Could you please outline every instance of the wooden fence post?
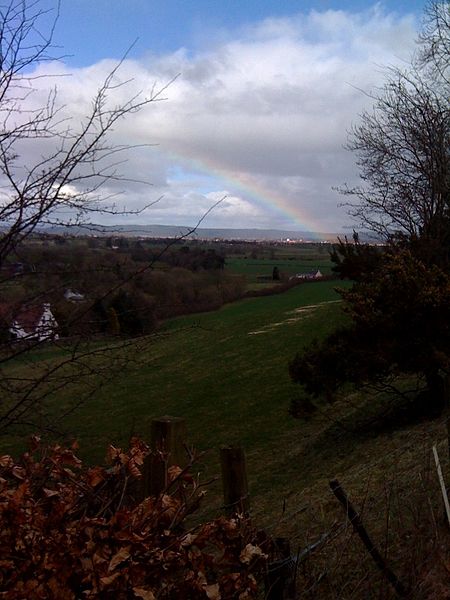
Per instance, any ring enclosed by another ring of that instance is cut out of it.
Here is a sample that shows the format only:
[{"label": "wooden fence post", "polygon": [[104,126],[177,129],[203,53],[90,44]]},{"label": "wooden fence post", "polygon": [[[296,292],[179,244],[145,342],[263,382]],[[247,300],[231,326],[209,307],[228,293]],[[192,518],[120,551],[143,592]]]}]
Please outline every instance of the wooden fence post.
[{"label": "wooden fence post", "polygon": [[186,464],[186,451],[185,447],[187,435],[186,423],[185,419],[178,417],[165,416],[152,419],[150,433],[150,446],[153,453],[145,460],[143,472],[142,491],[143,497],[160,494],[167,486],[167,471],[170,466],[177,465],[183,468]]},{"label": "wooden fence post", "polygon": [[223,487],[224,501],[226,512],[230,515],[238,513],[248,515],[250,509],[250,505],[248,493],[248,483],[247,478],[245,454],[243,449],[239,447],[226,447],[220,449],[220,457]]}]

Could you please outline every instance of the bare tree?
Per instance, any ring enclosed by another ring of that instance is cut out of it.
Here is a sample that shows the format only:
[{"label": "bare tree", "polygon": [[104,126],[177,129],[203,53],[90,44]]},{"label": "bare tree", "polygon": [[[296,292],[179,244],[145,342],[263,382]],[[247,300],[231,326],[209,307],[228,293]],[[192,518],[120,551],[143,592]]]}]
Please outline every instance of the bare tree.
[{"label": "bare tree", "polygon": [[[4,294],[11,282],[4,269],[31,235],[45,226],[90,224],[101,219],[101,215],[123,215],[125,211],[117,210],[105,184],[121,182],[128,185],[134,183],[121,175],[121,165],[132,146],[114,143],[112,133],[121,120],[160,100],[168,84],[139,93],[132,92],[122,101],[117,101],[117,95],[123,97],[128,82],[121,78],[122,60],[111,70],[99,87],[85,116],[75,119],[58,101],[57,89],[52,88],[41,105],[37,104],[37,88],[43,88],[43,76],[49,88],[53,82],[37,69],[44,63],[55,60],[52,39],[59,12],[59,2],[49,11],[42,0],[10,0],[0,6],[0,305],[4,302]],[[79,336],[61,344],[62,355],[58,360],[34,364],[33,354],[46,340],[33,335],[17,346],[4,341],[0,347],[0,431],[4,432],[15,425],[54,427],[46,412],[45,400],[74,386],[73,401],[66,403],[58,418],[91,396],[115,374],[142,354],[142,344],[120,340],[116,343],[100,344]],[[42,303],[46,294],[35,297],[29,292],[20,302]],[[50,19],[52,24],[46,32],[45,23]],[[124,280],[125,285],[134,274],[130,273]],[[103,295],[118,290],[116,285]],[[139,271],[151,268],[147,263]],[[50,279],[46,293],[51,291]]]},{"label": "bare tree", "polygon": [[425,10],[425,15],[422,32],[419,37],[421,49],[418,58],[420,64],[429,68],[434,76],[443,79],[446,83],[450,83],[450,75],[449,71],[450,65],[450,2],[447,0],[438,1],[434,0],[428,3]]},{"label": "bare tree", "polygon": [[[72,116],[64,116],[64,107],[58,105],[57,90],[51,89],[44,105],[37,108],[30,108],[36,79],[43,76],[33,74],[41,63],[51,60],[53,26],[47,36],[43,33],[40,21],[48,13],[42,9],[41,1],[11,0],[8,4],[0,7],[0,222],[3,232],[0,242],[0,266],[11,252],[39,226],[58,224],[70,225],[93,220],[93,213],[118,214],[118,210],[108,200],[102,189],[105,183],[124,179],[120,172],[120,165],[130,146],[112,143],[110,135],[119,121],[161,99],[166,86],[129,96],[124,102],[115,103],[115,94],[119,87],[126,86],[119,78],[121,62],[108,74],[92,100],[90,111],[77,123]],[[25,164],[21,153],[26,146],[46,139],[47,154]]]},{"label": "bare tree", "polygon": [[397,235],[424,240],[441,247],[447,243],[449,234],[450,138],[449,82],[445,77],[449,59],[450,29],[448,25],[448,1],[442,5],[433,3],[429,7],[427,26],[424,31],[419,59],[414,59],[410,68],[404,70],[393,68],[388,71],[385,85],[372,96],[374,102],[373,109],[362,114],[359,122],[350,133],[348,148],[355,153],[362,183],[358,186],[342,188],[342,193],[356,200],[349,201],[350,212],[363,227],[386,239]]},{"label": "bare tree", "polygon": [[372,112],[365,112],[361,117],[361,123],[353,128],[348,146],[356,155],[363,185],[343,190],[345,194],[356,197],[358,202],[352,206],[352,213],[367,228],[385,237],[398,232],[413,236],[439,236],[443,219],[448,209],[449,155],[448,157],[450,127],[448,106],[443,104],[440,96],[423,81],[416,76],[396,71],[377,98]]}]

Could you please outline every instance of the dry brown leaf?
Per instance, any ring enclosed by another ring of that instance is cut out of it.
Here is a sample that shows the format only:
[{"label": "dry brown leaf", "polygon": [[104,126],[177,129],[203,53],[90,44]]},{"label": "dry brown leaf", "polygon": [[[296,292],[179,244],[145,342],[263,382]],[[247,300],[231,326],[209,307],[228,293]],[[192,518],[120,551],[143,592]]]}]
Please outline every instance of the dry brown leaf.
[{"label": "dry brown leaf", "polygon": [[134,477],[138,479],[142,477],[142,474],[140,469],[138,465],[139,464],[136,460],[132,459],[130,460],[129,460],[127,464],[127,468],[130,474]]},{"label": "dry brown leaf", "polygon": [[170,466],[168,470],[168,482],[172,482],[182,473],[182,469],[178,466],[173,465],[175,466]]},{"label": "dry brown leaf", "polygon": [[194,543],[198,536],[195,534],[188,533],[182,538],[181,542],[181,546],[183,547],[192,545]]},{"label": "dry brown leaf", "polygon": [[114,555],[111,560],[108,568],[108,572],[110,572],[114,570],[118,565],[127,560],[130,556],[130,548],[129,546],[124,548],[123,548]]},{"label": "dry brown leaf", "polygon": [[151,590],[147,590],[143,588],[139,587],[135,587],[134,586],[133,591],[136,597],[141,598],[143,599],[141,600],[155,600],[155,597],[156,598],[154,594]]},{"label": "dry brown leaf", "polygon": [[80,459],[76,456],[74,454],[71,450],[65,450],[61,452],[61,462],[65,464],[70,465],[74,467],[80,467],[82,463]]},{"label": "dry brown leaf", "polygon": [[111,575],[100,578],[100,582],[102,585],[103,586],[107,586],[114,582],[121,574],[120,571],[117,572]]},{"label": "dry brown leaf", "polygon": [[267,555],[263,553],[260,547],[251,544],[247,544],[240,554],[240,561],[244,564],[249,564],[253,558],[257,558],[261,557],[263,558],[267,558]]},{"label": "dry brown leaf", "polygon": [[92,556],[92,561],[94,565],[100,565],[103,563],[107,562],[107,558],[106,560],[99,552],[95,552]]},{"label": "dry brown leaf", "polygon": [[209,600],[220,600],[221,598],[220,590],[219,588],[219,584],[215,583],[217,584],[206,585],[204,589]]},{"label": "dry brown leaf", "polygon": [[29,440],[30,448],[31,452],[32,452],[36,451],[39,447],[40,446],[41,438],[39,435],[32,435]]},{"label": "dry brown leaf", "polygon": [[11,456],[9,455],[3,455],[1,456],[0,457],[0,467],[7,468],[11,468],[14,464],[14,462]]},{"label": "dry brown leaf", "polygon": [[111,444],[108,448],[107,453],[107,458],[108,462],[114,462],[119,456],[121,452],[121,449],[116,447],[112,445]]},{"label": "dry brown leaf", "polygon": [[100,482],[104,481],[104,472],[102,468],[98,466],[90,469],[88,471],[86,476],[88,484],[92,487],[93,487],[97,486]]},{"label": "dry brown leaf", "polygon": [[18,479],[23,480],[24,480],[26,476],[26,472],[24,468],[16,465],[12,468],[12,475]]}]

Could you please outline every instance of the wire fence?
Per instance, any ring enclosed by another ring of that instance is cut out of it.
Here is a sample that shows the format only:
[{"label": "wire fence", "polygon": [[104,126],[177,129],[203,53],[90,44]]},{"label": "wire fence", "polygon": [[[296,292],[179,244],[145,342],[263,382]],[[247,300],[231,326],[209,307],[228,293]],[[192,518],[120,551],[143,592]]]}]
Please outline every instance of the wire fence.
[{"label": "wire fence", "polygon": [[[448,559],[450,555],[449,530],[441,492],[432,453],[432,443],[436,441],[444,473],[447,477],[450,472],[446,431],[442,423],[430,426],[430,432],[413,431],[408,440],[393,452],[339,474],[336,484],[343,490],[348,502],[353,504],[370,544],[365,546],[355,529],[348,506],[341,506],[332,493],[325,479],[295,496],[296,510],[285,511],[277,520],[267,523],[263,528],[272,536],[286,536],[290,541],[292,566],[295,570],[296,598],[380,599],[385,600],[402,596],[410,598],[449,598],[450,574]],[[386,574],[387,568],[399,582],[399,589],[395,589]],[[372,556],[375,551],[385,565],[384,571]]]},{"label": "wire fence", "polygon": [[[449,445],[445,418],[408,428],[401,437],[403,441],[385,445],[385,451],[370,459],[358,461],[331,477],[320,477],[287,498],[279,498],[281,509],[278,516],[269,510],[261,497],[251,495],[249,512],[252,524],[263,534],[263,539],[271,539],[278,551],[271,549],[268,575],[271,585],[265,591],[265,600],[324,599],[354,600],[369,599],[387,600],[398,597],[415,598],[419,600],[449,598],[450,580],[450,555],[449,528],[432,449],[436,445],[445,478],[450,481]],[[247,476],[242,452],[232,452],[239,457],[239,465],[234,464],[223,478],[223,485],[232,488],[225,490],[226,505],[213,495],[208,506],[209,511],[216,513],[227,512],[233,507],[233,493],[236,507],[248,506]]]}]

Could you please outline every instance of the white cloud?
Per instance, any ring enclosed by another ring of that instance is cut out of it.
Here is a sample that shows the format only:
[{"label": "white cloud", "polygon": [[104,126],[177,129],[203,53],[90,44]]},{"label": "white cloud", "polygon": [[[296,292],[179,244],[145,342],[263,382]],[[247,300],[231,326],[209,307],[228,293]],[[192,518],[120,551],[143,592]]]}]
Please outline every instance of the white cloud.
[{"label": "white cloud", "polygon": [[[141,216],[141,221],[178,224],[195,223],[221,193],[228,196],[207,219],[207,225],[261,227],[288,226],[287,212],[308,215],[325,230],[337,229],[349,219],[337,206],[340,200],[331,187],[356,178],[352,156],[343,150],[347,131],[369,99],[360,90],[369,91],[384,78],[379,65],[406,62],[413,49],[415,34],[413,18],[385,14],[380,4],[362,13],[329,10],[279,19],[268,19],[228,36],[220,35],[220,42],[193,56],[185,49],[163,56],[148,56],[140,62],[128,60],[121,67],[118,77],[127,84],[115,90],[114,103],[142,90],[148,93],[154,85],[163,85],[180,73],[164,94],[169,100],[155,103],[117,125],[113,136],[116,143],[159,145],[130,151],[128,162],[120,166],[121,173],[130,179],[151,181],[152,188],[120,183],[108,185],[108,191],[127,190],[123,200],[133,209],[163,194],[165,199]],[[62,65],[44,65],[39,72],[66,75],[55,79],[60,100],[66,105],[65,112],[78,122],[89,108],[91,99],[102,80],[113,67],[113,63],[105,60],[88,68],[75,70],[69,76]],[[259,192],[253,195],[230,183],[240,175],[252,177]],[[268,198],[284,197],[284,213],[269,211],[263,206],[264,189]],[[180,176],[172,178],[174,166],[182,171]],[[27,148],[26,157],[31,160],[34,149]],[[36,81],[42,87],[45,79]],[[31,101],[37,102],[38,94]]]}]

